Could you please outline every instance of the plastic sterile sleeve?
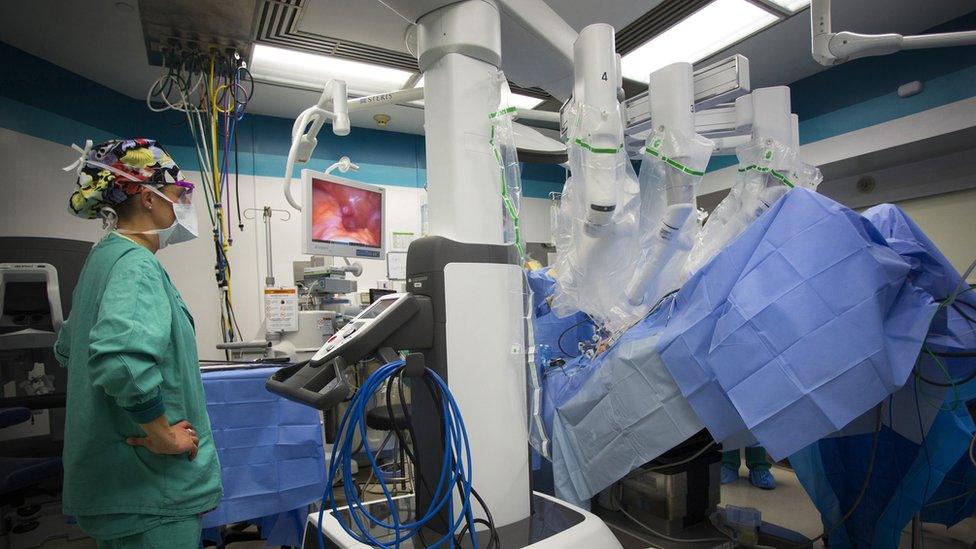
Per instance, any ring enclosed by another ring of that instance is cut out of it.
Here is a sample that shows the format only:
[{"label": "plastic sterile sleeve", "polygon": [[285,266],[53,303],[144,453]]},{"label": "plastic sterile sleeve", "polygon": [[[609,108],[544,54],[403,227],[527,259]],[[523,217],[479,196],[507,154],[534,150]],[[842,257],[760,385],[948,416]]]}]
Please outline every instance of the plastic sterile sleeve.
[{"label": "plastic sterile sleeve", "polygon": [[517,108],[510,103],[511,94],[509,86],[503,72],[499,71],[493,77],[489,116],[491,122],[490,139],[491,149],[500,171],[500,191],[503,212],[505,244],[515,244],[519,251],[520,259],[524,260],[525,254],[520,225],[521,187],[520,167],[518,159],[513,126],[513,122],[517,114]]},{"label": "plastic sterile sleeve", "polygon": [[762,141],[755,141],[737,148],[739,164],[737,178],[728,195],[715,209],[697,235],[684,270],[689,276],[698,270],[724,247],[792,188],[801,187],[815,191],[822,180],[822,175],[816,167],[803,163],[794,149],[770,139]]},{"label": "plastic sterile sleeve", "polygon": [[581,311],[591,315],[597,322],[616,327],[628,322],[623,289],[633,270],[636,254],[640,199],[637,177],[622,146],[623,129],[619,111],[605,116],[586,106],[573,105],[570,114],[576,120],[569,131],[568,153],[571,174],[564,187],[557,217],[555,237],[557,251],[556,270],[556,286],[552,302],[553,312],[562,317]]},{"label": "plastic sterile sleeve", "polygon": [[713,141],[696,134],[688,136],[663,128],[651,132],[647,140],[640,172],[641,199],[638,262],[627,284],[626,298],[635,319],[640,318],[666,294],[679,288],[686,278],[683,268],[699,227],[695,194],[699,183],[713,151]]}]

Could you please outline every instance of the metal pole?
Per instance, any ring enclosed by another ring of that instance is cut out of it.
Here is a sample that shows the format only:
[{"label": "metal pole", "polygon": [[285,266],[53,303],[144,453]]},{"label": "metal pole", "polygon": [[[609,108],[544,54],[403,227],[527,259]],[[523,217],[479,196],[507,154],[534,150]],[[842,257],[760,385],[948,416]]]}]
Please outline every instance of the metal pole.
[{"label": "metal pole", "polygon": [[267,275],[266,280],[266,286],[275,286],[275,281],[273,271],[271,231],[271,208],[266,206],[263,211],[263,214],[265,226],[266,248]]},{"label": "metal pole", "polygon": [[249,220],[255,219],[254,213],[261,210],[265,228],[267,274],[265,282],[267,286],[271,287],[275,285],[275,279],[273,273],[273,257],[271,227],[271,219],[274,212],[279,212],[283,214],[282,221],[286,221],[290,220],[291,214],[286,210],[275,209],[269,206],[261,208],[248,208],[243,211],[243,217]]},{"label": "metal pole", "polygon": [[912,530],[911,549],[921,549],[922,545],[922,526],[920,514],[916,514],[912,519],[911,525]]}]

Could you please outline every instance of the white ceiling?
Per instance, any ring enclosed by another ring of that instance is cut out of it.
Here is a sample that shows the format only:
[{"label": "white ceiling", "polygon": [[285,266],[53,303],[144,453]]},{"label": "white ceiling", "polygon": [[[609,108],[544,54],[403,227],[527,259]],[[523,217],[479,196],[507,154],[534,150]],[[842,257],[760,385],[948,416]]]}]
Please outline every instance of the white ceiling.
[{"label": "white ceiling", "polygon": [[[115,0],[92,0],[68,3],[62,0],[34,0],[30,2],[0,2],[0,40],[127,95],[143,99],[150,84],[160,75],[161,69],[147,64],[137,0],[124,0],[133,9],[120,11]],[[809,12],[804,10],[791,18],[752,37],[737,46],[715,56],[713,60],[736,52],[749,57],[753,87],[786,84],[824,69],[810,58]],[[834,30],[913,34],[974,10],[973,0],[858,0],[833,3]],[[375,0],[320,0],[310,3],[300,29],[404,52],[404,21]],[[650,9],[661,0],[545,0],[576,30],[596,21],[610,23],[618,30]],[[503,30],[503,68],[514,82],[544,71],[549,62],[544,48],[529,34],[507,26]],[[316,92],[257,84],[249,111],[256,113],[291,118],[319,98]],[[423,133],[423,110],[400,106],[383,109],[392,119],[386,130]],[[359,127],[377,127],[372,118],[375,112],[353,113],[352,124]],[[77,29],[95,29],[91,32],[81,32]],[[530,54],[513,55],[514,50]]]}]

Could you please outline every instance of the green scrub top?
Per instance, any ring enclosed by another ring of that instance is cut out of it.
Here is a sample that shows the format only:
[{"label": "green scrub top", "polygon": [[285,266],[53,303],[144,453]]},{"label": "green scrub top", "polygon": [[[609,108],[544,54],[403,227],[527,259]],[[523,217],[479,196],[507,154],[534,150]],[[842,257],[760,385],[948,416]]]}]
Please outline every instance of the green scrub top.
[{"label": "green scrub top", "polygon": [[[221,497],[220,469],[206,409],[191,314],[163,268],[151,251],[113,232],[92,248],[74,292],[71,316],[62,326],[54,351],[59,361],[69,372],[63,461],[64,465],[63,505],[65,514],[78,516],[81,525],[91,537],[107,539],[139,533],[159,524],[162,517],[184,517],[215,509]],[[125,438],[146,436],[138,424],[149,422],[163,414],[171,424],[186,419],[193,425],[199,438],[199,451],[193,462],[185,455],[156,455],[145,448],[126,445]]]}]

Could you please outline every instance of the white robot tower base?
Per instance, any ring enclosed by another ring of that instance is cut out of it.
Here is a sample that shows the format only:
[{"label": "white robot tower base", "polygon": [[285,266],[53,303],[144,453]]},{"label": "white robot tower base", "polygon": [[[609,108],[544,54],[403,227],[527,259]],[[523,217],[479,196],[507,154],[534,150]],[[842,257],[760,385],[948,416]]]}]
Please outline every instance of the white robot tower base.
[{"label": "white robot tower base", "polygon": [[[418,59],[424,78],[427,185],[431,234],[410,244],[407,261],[407,292],[365,326],[308,364],[285,368],[268,381],[269,390],[319,408],[332,407],[345,396],[340,368],[363,357],[369,351],[387,354],[390,349],[405,349],[423,355],[424,365],[444,379],[463,417],[472,454],[471,483],[485,505],[472,504],[475,518],[485,518],[489,509],[502,548],[620,548],[620,544],[603,521],[588,512],[530,490],[529,478],[525,348],[525,291],[517,246],[505,242],[500,170],[491,149],[490,100],[494,78],[501,64],[500,7],[492,0],[384,0],[384,4],[417,25]],[[411,420],[416,434],[415,517],[428,516],[432,501],[422,479],[435,486],[442,467],[444,438],[433,393],[421,382],[411,384]],[[504,8],[534,31],[572,44],[577,35],[542,0],[522,0]],[[367,547],[344,531],[333,515],[309,515],[310,529],[320,530],[338,547]],[[415,548],[448,532],[447,512],[440,511],[427,524],[430,534],[409,539]],[[571,48],[557,48],[566,58],[558,61],[572,64]],[[314,141],[298,132],[299,144]]]}]

